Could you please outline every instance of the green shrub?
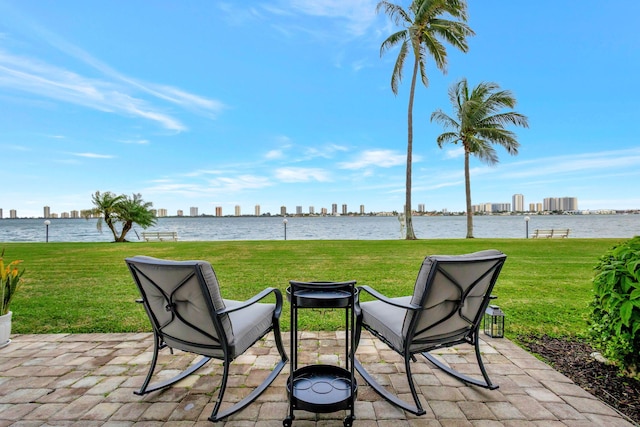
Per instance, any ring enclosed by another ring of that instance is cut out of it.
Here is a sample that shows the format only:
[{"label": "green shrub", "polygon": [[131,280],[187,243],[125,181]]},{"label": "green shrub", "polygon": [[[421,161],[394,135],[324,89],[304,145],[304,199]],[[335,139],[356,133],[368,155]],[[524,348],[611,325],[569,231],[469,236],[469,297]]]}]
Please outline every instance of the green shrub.
[{"label": "green shrub", "polygon": [[593,346],[602,352],[605,357],[617,365],[624,374],[634,377],[639,378],[640,356],[640,235],[612,248],[600,258],[599,264],[595,268],[596,274],[593,280],[594,288],[594,298],[591,305],[590,332]]}]

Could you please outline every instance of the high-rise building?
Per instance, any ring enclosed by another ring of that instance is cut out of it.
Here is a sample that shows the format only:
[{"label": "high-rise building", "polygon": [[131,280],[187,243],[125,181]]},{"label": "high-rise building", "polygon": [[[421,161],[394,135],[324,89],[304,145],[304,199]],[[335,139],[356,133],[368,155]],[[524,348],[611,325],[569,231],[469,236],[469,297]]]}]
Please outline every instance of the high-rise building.
[{"label": "high-rise building", "polygon": [[235,205],[235,206],[234,210],[235,216],[241,216],[241,206],[239,205]]},{"label": "high-rise building", "polygon": [[342,204],[342,215],[347,215],[348,213],[347,204]]},{"label": "high-rise building", "polygon": [[421,203],[422,204],[418,204],[418,212],[420,213],[424,213],[425,211],[425,204]]},{"label": "high-rise building", "polygon": [[183,210],[179,209],[178,211],[177,209],[177,215],[178,217],[182,217],[184,214]]},{"label": "high-rise building", "polygon": [[536,207],[535,203],[529,203],[529,212],[535,212],[536,210],[535,205]]},{"label": "high-rise building", "polygon": [[51,216],[50,207],[48,206],[44,206],[44,210],[43,208],[44,214],[44,218],[50,218]]},{"label": "high-rise building", "polygon": [[323,208],[325,207],[321,208],[321,215],[325,216],[329,213],[328,212],[327,208]]},{"label": "high-rise building", "polygon": [[198,216],[198,207],[190,207],[190,216],[194,217]]},{"label": "high-rise building", "polygon": [[565,211],[574,211],[578,210],[578,201],[576,197],[563,197],[560,202],[562,210]]},{"label": "high-rise building", "polygon": [[296,215],[301,216],[302,214],[302,206],[296,206]]},{"label": "high-rise building", "polygon": [[258,204],[256,204],[254,208],[254,212],[255,216],[260,216],[261,212],[261,206]]},{"label": "high-rise building", "polygon": [[561,198],[547,198],[543,199],[543,206],[545,211],[571,211],[578,210],[578,202],[577,198],[573,197],[565,197]]},{"label": "high-rise building", "polygon": [[4,218],[3,217],[3,211],[1,207],[0,209],[0,219]]},{"label": "high-rise building", "polygon": [[491,212],[507,212],[511,211],[511,204],[509,203],[492,203],[491,206]]},{"label": "high-rise building", "polygon": [[157,210],[157,217],[166,217],[168,213],[167,210],[168,209],[161,208]]},{"label": "high-rise building", "polygon": [[522,212],[526,209],[524,209],[525,204],[524,199],[524,195],[522,194],[514,194],[512,197],[512,204],[513,212]]},{"label": "high-rise building", "polygon": [[280,214],[283,216],[286,216],[287,212],[287,210],[286,206],[281,206],[280,210]]},{"label": "high-rise building", "polygon": [[17,211],[15,209],[11,209],[10,212],[10,218],[13,219],[17,218]]},{"label": "high-rise building", "polygon": [[222,207],[220,206],[216,206],[215,209],[215,216],[217,217],[221,217],[222,215]]},{"label": "high-rise building", "polygon": [[332,204],[332,209],[331,214],[335,216],[336,214],[337,216],[338,211],[337,204],[335,203]]},{"label": "high-rise building", "polygon": [[310,215],[314,215],[315,214],[315,210],[314,206],[309,206],[309,213]]},{"label": "high-rise building", "polygon": [[360,214],[363,215],[365,214],[365,206],[366,205],[362,204],[360,206]]}]

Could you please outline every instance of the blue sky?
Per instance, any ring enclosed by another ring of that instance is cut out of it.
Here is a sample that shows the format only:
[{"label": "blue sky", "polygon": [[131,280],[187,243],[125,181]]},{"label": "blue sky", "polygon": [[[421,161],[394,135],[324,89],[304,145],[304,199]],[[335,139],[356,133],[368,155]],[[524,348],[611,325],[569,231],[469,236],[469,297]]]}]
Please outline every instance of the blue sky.
[{"label": "blue sky", "polygon": [[[200,213],[213,214],[217,205],[230,215],[238,204],[249,215],[259,203],[263,212],[278,213],[282,204],[292,213],[296,206],[321,208],[346,203],[353,212],[363,203],[367,212],[401,210],[404,203],[406,140],[406,113],[411,74],[408,66],[397,97],[390,90],[390,78],[397,50],[380,57],[380,42],[397,29],[384,14],[375,14],[376,0],[163,1],[0,0],[0,149],[2,153],[0,205],[6,218],[11,208],[21,216],[41,216],[46,204],[56,213],[91,207],[91,196],[96,190],[128,194],[137,193],[172,214],[197,205]],[[464,211],[463,155],[456,145],[439,148],[434,140],[444,130],[428,119],[436,108],[452,113],[446,90],[463,76],[473,85],[490,80],[513,92],[519,102],[515,109],[529,118],[530,129],[514,128],[522,147],[516,157],[497,147],[500,163],[492,168],[473,159],[471,180],[473,204],[510,202],[513,194],[524,193],[526,205],[550,197],[578,197],[579,209],[639,209],[640,145],[638,138],[640,45],[637,29],[640,1],[546,0],[536,1],[470,0],[469,23],[474,32],[467,55],[450,48],[447,75],[428,62],[429,87],[417,87],[414,114],[413,206],[423,202],[428,210]]]}]

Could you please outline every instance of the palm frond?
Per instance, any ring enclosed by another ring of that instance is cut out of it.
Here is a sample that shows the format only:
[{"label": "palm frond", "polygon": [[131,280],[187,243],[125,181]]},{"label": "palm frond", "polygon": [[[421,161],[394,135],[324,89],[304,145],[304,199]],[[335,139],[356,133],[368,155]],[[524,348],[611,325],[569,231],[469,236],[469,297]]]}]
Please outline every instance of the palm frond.
[{"label": "palm frond", "polygon": [[436,140],[437,143],[440,149],[443,145],[447,143],[452,143],[456,144],[460,141],[458,133],[454,132],[445,132],[438,136]]},{"label": "palm frond", "polygon": [[503,128],[485,128],[479,129],[477,133],[478,137],[483,139],[488,144],[490,143],[500,145],[511,155],[518,155],[518,150],[520,145],[514,132]]},{"label": "palm frond", "polygon": [[443,19],[435,19],[430,22],[430,28],[432,33],[438,36],[459,50],[466,53],[469,49],[466,38],[475,34],[471,28],[466,24],[467,23]]},{"label": "palm frond", "polygon": [[422,43],[424,46],[423,50],[424,54],[422,60],[426,62],[426,53],[428,52],[434,61],[436,67],[444,73],[446,73],[447,67],[447,53],[446,48],[442,42],[432,33],[423,34],[423,38]]},{"label": "palm frond", "polygon": [[391,18],[395,25],[399,26],[405,24],[410,24],[412,20],[410,15],[400,6],[390,2],[386,1],[380,1],[376,7],[376,14],[383,10],[385,14]]},{"label": "palm frond", "polygon": [[425,52],[424,53],[424,48],[421,44],[419,51],[419,54],[417,55],[417,59],[419,67],[421,80],[424,86],[428,87],[429,83],[428,74],[427,76],[426,67],[426,62],[427,58]]},{"label": "palm frond", "polygon": [[521,114],[514,112],[510,111],[507,112],[495,114],[485,118],[479,122],[479,126],[486,126],[490,124],[493,124],[502,126],[511,124],[512,125],[528,128],[528,118]]},{"label": "palm frond", "polygon": [[465,143],[465,147],[469,153],[483,162],[489,165],[494,165],[498,163],[498,157],[496,151],[488,141],[480,138],[474,137],[470,137]]},{"label": "palm frond", "polygon": [[496,111],[498,111],[504,108],[514,108],[517,103],[515,97],[509,90],[504,90],[492,93],[486,98],[485,103]]},{"label": "palm frond", "polygon": [[401,30],[391,35],[381,44],[380,51],[380,56],[382,56],[390,49],[394,47],[400,43],[406,42],[408,38],[408,30]]},{"label": "palm frond", "polygon": [[435,110],[431,115],[430,121],[435,122],[442,125],[445,129],[449,129],[460,130],[460,124],[441,110]]},{"label": "palm frond", "polygon": [[402,73],[404,65],[405,60],[408,52],[408,43],[405,39],[405,42],[401,46],[398,56],[395,63],[394,68],[392,75],[391,82],[391,87],[394,94],[397,95],[399,86],[402,80]]}]

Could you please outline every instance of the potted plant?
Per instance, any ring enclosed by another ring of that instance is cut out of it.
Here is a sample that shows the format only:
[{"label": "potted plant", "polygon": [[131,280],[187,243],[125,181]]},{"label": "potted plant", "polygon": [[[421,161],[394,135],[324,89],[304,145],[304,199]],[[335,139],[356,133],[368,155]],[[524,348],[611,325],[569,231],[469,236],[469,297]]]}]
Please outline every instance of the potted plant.
[{"label": "potted plant", "polygon": [[4,249],[0,257],[0,348],[10,344],[11,322],[12,313],[10,310],[10,304],[19,286],[21,277],[24,272],[24,268],[21,272],[18,268],[18,264],[23,261],[17,260],[5,264],[4,257]]}]

